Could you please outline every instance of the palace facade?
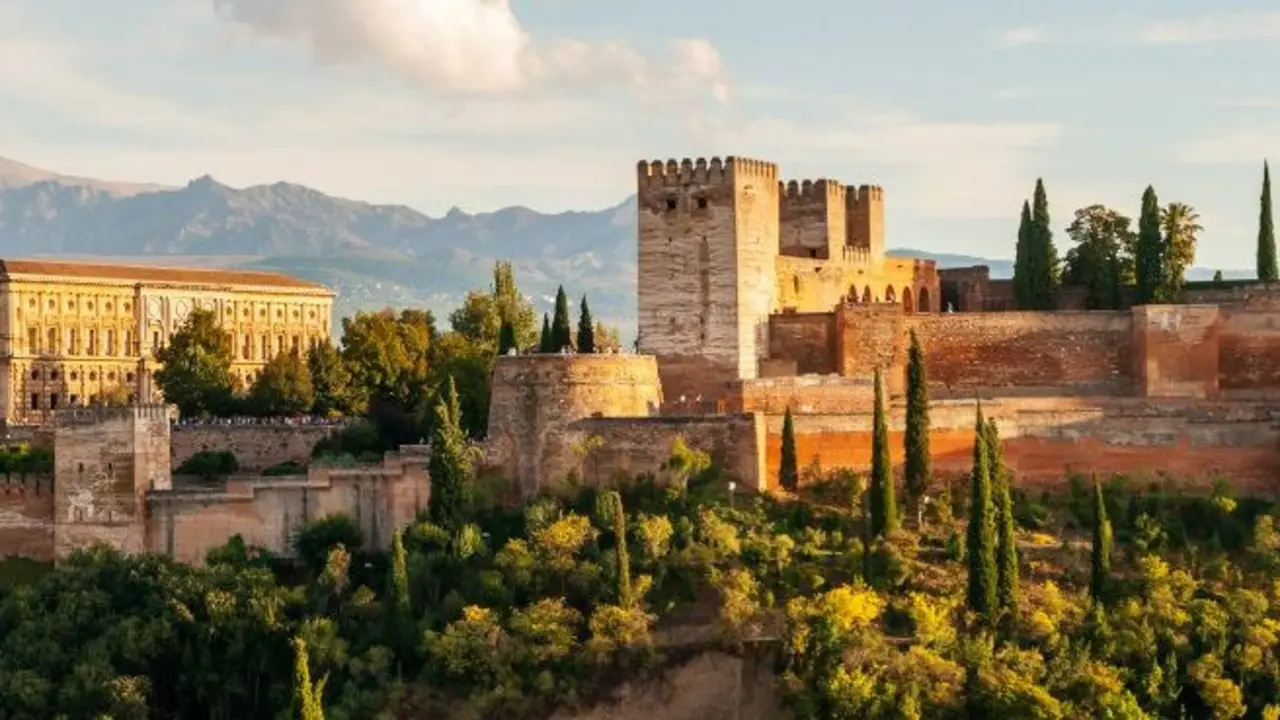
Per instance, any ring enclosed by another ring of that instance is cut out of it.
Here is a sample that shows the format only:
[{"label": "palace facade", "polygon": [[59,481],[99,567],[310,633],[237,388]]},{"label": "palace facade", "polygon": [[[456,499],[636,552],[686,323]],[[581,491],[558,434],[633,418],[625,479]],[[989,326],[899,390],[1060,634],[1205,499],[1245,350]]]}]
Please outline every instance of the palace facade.
[{"label": "palace facade", "polygon": [[234,354],[233,373],[248,384],[272,356],[330,338],[334,293],[323,286],[275,273],[29,260],[0,260],[0,426],[48,425],[57,409],[102,404],[145,404],[162,400],[154,381],[155,351],[163,347],[195,308],[208,308],[219,315]]}]

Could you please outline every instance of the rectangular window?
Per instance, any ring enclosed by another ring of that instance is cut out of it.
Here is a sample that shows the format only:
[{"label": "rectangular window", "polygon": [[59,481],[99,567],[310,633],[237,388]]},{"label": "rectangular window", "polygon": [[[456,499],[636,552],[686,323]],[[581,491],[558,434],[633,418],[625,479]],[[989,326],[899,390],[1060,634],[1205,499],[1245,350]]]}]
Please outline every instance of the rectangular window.
[{"label": "rectangular window", "polygon": [[50,396],[50,400],[49,409],[57,409],[59,401],[59,393],[52,393]]},{"label": "rectangular window", "polygon": [[37,328],[28,328],[28,352],[31,354],[37,354],[40,352],[39,341],[39,333]]},{"label": "rectangular window", "polygon": [[56,354],[61,344],[59,341],[59,333],[57,328],[48,328],[46,335],[46,352],[52,354]]},{"label": "rectangular window", "polygon": [[113,356],[116,354],[115,343],[115,331],[111,329],[107,329],[105,337],[106,342],[104,355]]},{"label": "rectangular window", "polygon": [[95,356],[98,354],[97,339],[97,335],[96,330],[90,329],[88,332],[88,341],[87,354],[91,356]]},{"label": "rectangular window", "polygon": [[68,330],[68,336],[67,349],[69,355],[77,355],[79,351],[78,334],[76,329],[73,328]]},{"label": "rectangular window", "polygon": [[301,338],[295,334],[292,338],[292,350],[295,352],[301,352]]},{"label": "rectangular window", "polygon": [[128,355],[134,355],[139,354],[139,350],[135,347],[135,343],[133,331],[126,331],[124,338],[123,354]]},{"label": "rectangular window", "polygon": [[277,336],[276,351],[277,354],[283,354],[285,351],[285,336],[281,335]]},{"label": "rectangular window", "polygon": [[152,340],[152,346],[153,350],[161,349],[161,336],[159,331],[153,331]]},{"label": "rectangular window", "polygon": [[35,410],[39,410],[39,403],[40,397],[38,393],[32,393],[30,396],[30,409]]},{"label": "rectangular window", "polygon": [[261,336],[261,359],[266,361],[269,357],[269,337],[265,334]]}]

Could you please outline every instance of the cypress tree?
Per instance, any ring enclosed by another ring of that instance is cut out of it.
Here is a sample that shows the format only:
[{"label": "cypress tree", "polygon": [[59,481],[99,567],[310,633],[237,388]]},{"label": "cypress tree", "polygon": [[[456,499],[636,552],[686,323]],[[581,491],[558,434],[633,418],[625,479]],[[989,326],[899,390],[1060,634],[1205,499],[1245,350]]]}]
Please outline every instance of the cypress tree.
[{"label": "cypress tree", "polygon": [[572,346],[572,332],[566,295],[562,285],[557,290],[553,319],[551,326],[552,352],[559,352]]},{"label": "cypress tree", "polygon": [[620,494],[616,491],[607,491],[602,499],[605,518],[611,525],[615,541],[615,555],[617,566],[618,600],[620,607],[631,607],[635,601],[631,580],[629,557],[626,534],[626,514]]},{"label": "cypress tree", "polygon": [[922,513],[923,497],[928,491],[931,480],[931,464],[929,402],[926,367],[922,347],[913,329],[910,333],[910,341],[906,374],[907,396],[906,421],[904,444],[905,455],[904,478],[905,486],[919,523]]},{"label": "cypress tree", "polygon": [[985,619],[991,617],[997,601],[997,577],[995,520],[992,499],[988,433],[979,403],[975,425],[974,460],[971,481],[970,517],[967,532],[968,575],[967,604],[969,609]]},{"label": "cypress tree", "polygon": [[428,461],[428,470],[432,483],[432,491],[428,506],[428,515],[432,522],[451,531],[456,531],[465,523],[470,506],[472,465],[466,438],[461,426],[461,413],[454,379],[450,376],[447,387],[447,394],[438,401]]},{"label": "cypress tree", "polygon": [[994,419],[988,419],[986,438],[997,526],[997,603],[1000,610],[1012,612],[1016,610],[1019,586],[1019,572],[1016,542],[1016,530],[1011,493],[1011,478],[1003,464],[1003,455],[998,427]]},{"label": "cypress tree", "polygon": [[1264,161],[1264,174],[1260,204],[1260,210],[1257,252],[1257,274],[1259,281],[1270,282],[1280,279],[1280,274],[1277,269],[1277,256],[1272,213],[1271,194],[1271,187],[1268,162]]},{"label": "cypress tree", "polygon": [[539,353],[551,353],[555,352],[549,316],[545,312],[539,343]]},{"label": "cypress tree", "polygon": [[883,394],[881,373],[877,366],[874,376],[874,395],[870,510],[872,535],[876,537],[886,537],[897,531],[899,527],[896,503]]},{"label": "cypress tree", "polygon": [[795,440],[794,425],[791,410],[788,405],[784,418],[781,441],[779,479],[779,484],[783,489],[793,492],[797,490],[799,477]]},{"label": "cypress tree", "polygon": [[1030,309],[1032,305],[1032,300],[1030,291],[1031,269],[1028,265],[1028,255],[1031,238],[1032,221],[1030,205],[1028,201],[1024,200],[1022,207],[1015,252],[1015,258],[1013,276],[1015,303],[1019,309]]},{"label": "cypress tree", "polygon": [[1095,474],[1093,481],[1094,509],[1094,524],[1093,531],[1090,593],[1095,602],[1100,601],[1106,589],[1111,569],[1112,528],[1109,519],[1102,488]]},{"label": "cypress tree", "polygon": [[1032,219],[1027,247],[1028,285],[1029,309],[1045,310],[1054,309],[1058,259],[1053,240],[1046,192],[1042,179],[1037,179],[1032,206]]},{"label": "cypress tree", "polygon": [[577,353],[591,354],[595,352],[594,323],[585,294],[581,300],[580,315],[577,332]]},{"label": "cypress tree", "polygon": [[1168,301],[1162,295],[1162,289],[1168,286],[1165,274],[1164,250],[1165,246],[1160,225],[1160,208],[1154,187],[1148,185],[1143,194],[1135,252],[1136,304],[1142,305]]},{"label": "cypress tree", "polygon": [[516,332],[514,326],[508,319],[504,318],[500,326],[498,342],[498,356],[504,356],[511,350],[517,348],[517,343]]},{"label": "cypress tree", "polygon": [[313,685],[310,678],[308,649],[305,641],[296,636],[292,642],[294,653],[294,704],[299,720],[324,720],[322,699],[327,677]]}]

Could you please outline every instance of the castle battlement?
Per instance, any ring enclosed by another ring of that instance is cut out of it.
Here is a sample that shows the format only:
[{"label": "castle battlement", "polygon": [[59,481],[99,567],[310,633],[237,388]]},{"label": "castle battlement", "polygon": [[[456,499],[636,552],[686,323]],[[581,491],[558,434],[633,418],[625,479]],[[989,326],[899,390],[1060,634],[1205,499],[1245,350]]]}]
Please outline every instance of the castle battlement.
[{"label": "castle battlement", "polygon": [[779,181],[779,196],[784,199],[795,198],[820,199],[824,198],[837,201],[842,204],[846,201],[846,186],[838,181],[826,179],[820,179],[814,180],[806,179],[801,181],[791,180],[784,182]]},{"label": "castle battlement", "polygon": [[858,186],[848,185],[846,194],[850,202],[861,205],[873,201],[883,201],[884,197],[884,192],[882,187],[877,185],[872,185],[865,184]]},{"label": "castle battlement", "polygon": [[760,160],[730,156],[723,159],[719,157],[676,160],[672,159],[665,160],[639,161],[637,165],[638,180],[642,186],[677,185],[687,183],[712,184],[731,181],[735,177],[745,177],[777,180],[778,168],[776,164]]},{"label": "castle battlement", "polygon": [[139,420],[144,421],[169,421],[169,408],[164,405],[140,405],[123,407],[101,407],[71,408],[54,411],[54,425],[58,428],[79,427],[95,425],[109,422]]}]

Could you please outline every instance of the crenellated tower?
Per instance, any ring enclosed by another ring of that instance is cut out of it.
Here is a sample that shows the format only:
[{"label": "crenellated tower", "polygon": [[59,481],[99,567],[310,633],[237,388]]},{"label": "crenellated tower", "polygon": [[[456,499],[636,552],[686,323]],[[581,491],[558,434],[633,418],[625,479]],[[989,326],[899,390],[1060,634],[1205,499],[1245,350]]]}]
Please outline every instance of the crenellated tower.
[{"label": "crenellated tower", "polygon": [[849,186],[846,191],[848,245],[868,251],[872,262],[878,263],[883,260],[885,250],[884,237],[884,194],[881,186],[869,185],[862,185],[858,187]]},{"label": "crenellated tower", "polygon": [[774,307],[775,269],[779,246],[779,195],[777,165],[754,159],[730,157],[692,160],[642,161],[638,164],[639,351],[657,356],[666,400],[675,402],[700,396],[708,401],[721,395],[730,381],[757,377],[760,358],[768,357],[767,320]]},{"label": "crenellated tower", "polygon": [[846,187],[841,183],[826,179],[779,182],[779,249],[781,255],[818,259],[840,259],[848,237]]}]

